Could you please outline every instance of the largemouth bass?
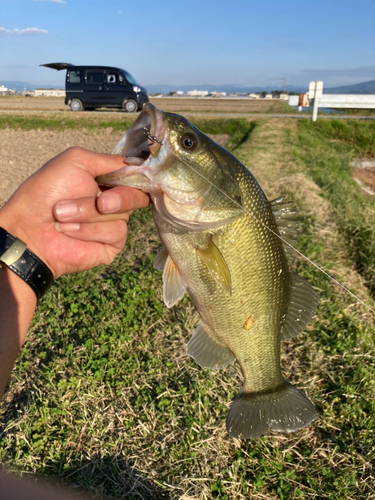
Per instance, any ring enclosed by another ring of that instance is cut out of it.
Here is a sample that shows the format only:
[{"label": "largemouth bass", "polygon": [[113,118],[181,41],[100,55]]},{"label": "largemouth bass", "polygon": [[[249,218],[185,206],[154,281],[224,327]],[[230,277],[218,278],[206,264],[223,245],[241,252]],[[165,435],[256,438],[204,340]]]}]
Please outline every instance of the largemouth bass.
[{"label": "largemouth bass", "polygon": [[280,342],[300,334],[311,319],[318,304],[317,295],[309,283],[290,270],[288,260],[290,249],[280,238],[289,242],[293,236],[293,214],[282,198],[269,202],[251,172],[232,155],[179,115],[162,112],[148,103],[113,152],[126,157],[123,169],[97,178],[98,184],[105,186],[132,186],[150,194],[153,204],[153,217],[165,249],[156,257],[154,266],[163,272],[163,293],[165,305],[172,308],[188,291],[200,316],[200,321],[187,346],[187,353],[202,367],[220,370],[237,359],[244,378],[243,386],[232,404],[226,424],[230,437],[255,438],[269,431],[292,432],[305,427],[316,418],[315,408],[305,396],[282,376],[280,365]]}]

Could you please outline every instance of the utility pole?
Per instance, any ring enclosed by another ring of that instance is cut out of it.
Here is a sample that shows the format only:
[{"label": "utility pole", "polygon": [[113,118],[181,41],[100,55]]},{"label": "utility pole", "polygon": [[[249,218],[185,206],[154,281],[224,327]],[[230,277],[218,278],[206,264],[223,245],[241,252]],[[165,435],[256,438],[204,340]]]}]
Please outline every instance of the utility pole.
[{"label": "utility pole", "polygon": [[283,87],[283,94],[286,94],[286,78],[282,78],[284,82]]}]

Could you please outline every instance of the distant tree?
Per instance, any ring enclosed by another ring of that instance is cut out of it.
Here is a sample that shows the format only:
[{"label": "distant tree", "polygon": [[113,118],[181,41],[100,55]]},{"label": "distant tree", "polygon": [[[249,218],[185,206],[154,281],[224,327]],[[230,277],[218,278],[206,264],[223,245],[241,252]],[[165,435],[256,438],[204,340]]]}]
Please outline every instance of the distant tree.
[{"label": "distant tree", "polygon": [[175,95],[177,93],[175,91],[171,91],[171,93],[170,91],[168,95],[171,96]]},{"label": "distant tree", "polygon": [[261,97],[264,98],[266,97],[267,93],[266,91],[262,91],[260,94]]}]

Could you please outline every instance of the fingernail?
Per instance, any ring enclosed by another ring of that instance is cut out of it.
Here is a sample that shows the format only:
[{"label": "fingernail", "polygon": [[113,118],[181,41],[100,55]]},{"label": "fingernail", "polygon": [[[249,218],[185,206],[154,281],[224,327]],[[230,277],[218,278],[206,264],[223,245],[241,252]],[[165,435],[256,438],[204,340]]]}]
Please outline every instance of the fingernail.
[{"label": "fingernail", "polygon": [[61,202],[60,202],[56,205],[55,210],[57,218],[61,221],[65,220],[70,219],[78,215],[78,209],[77,205],[73,202],[69,201],[63,201]]},{"label": "fingernail", "polygon": [[103,209],[103,213],[111,213],[115,212],[120,209],[121,205],[121,199],[119,195],[115,194],[112,194],[108,195],[103,195],[102,197]]},{"label": "fingernail", "polygon": [[55,229],[59,232],[71,232],[78,231],[80,228],[80,224],[78,223],[62,223],[56,222],[55,225]]}]

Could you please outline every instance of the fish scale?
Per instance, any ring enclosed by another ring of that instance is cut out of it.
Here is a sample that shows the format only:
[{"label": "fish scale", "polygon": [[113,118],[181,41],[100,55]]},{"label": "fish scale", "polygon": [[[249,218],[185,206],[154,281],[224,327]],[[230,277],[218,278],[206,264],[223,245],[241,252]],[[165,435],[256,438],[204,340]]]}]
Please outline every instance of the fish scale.
[{"label": "fish scale", "polygon": [[[134,145],[142,142],[138,130],[146,130],[153,142],[148,145],[150,154],[142,163],[137,159],[128,167],[99,178],[98,183],[109,186],[126,185],[141,189],[151,194],[154,221],[166,251],[164,256],[163,289],[165,303],[169,308],[179,301],[187,289],[200,316],[200,321],[187,346],[187,353],[200,365],[207,368],[220,369],[237,359],[244,378],[244,384],[234,401],[227,418],[227,430],[231,437],[249,438],[261,436],[270,429],[279,432],[292,432],[303,428],[316,418],[316,412],[310,401],[282,376],[280,366],[280,341],[300,334],[313,315],[318,303],[317,295],[308,282],[289,270],[288,256],[280,239],[278,225],[287,238],[292,237],[294,231],[290,208],[280,199],[269,202],[253,175],[231,154],[211,140],[182,117],[160,111],[148,104],[115,150],[126,157],[128,149],[134,154]],[[157,268],[162,268],[162,259],[157,256]]]}]

